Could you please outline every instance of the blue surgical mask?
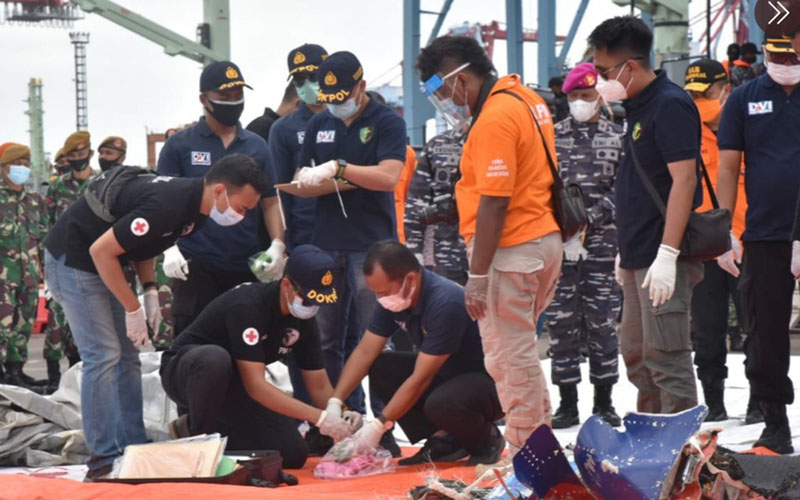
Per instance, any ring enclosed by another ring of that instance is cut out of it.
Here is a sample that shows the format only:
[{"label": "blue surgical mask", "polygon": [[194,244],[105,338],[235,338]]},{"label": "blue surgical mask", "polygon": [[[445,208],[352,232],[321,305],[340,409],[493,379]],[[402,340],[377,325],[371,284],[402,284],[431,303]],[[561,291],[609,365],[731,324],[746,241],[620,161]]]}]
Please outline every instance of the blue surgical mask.
[{"label": "blue surgical mask", "polygon": [[22,165],[11,165],[8,172],[7,176],[9,180],[13,183],[17,185],[22,185],[29,179],[31,171],[29,167]]},{"label": "blue surgical mask", "polygon": [[350,98],[350,99],[341,104],[328,104],[328,108],[331,114],[337,118],[341,120],[345,120],[349,118],[355,114],[358,110],[359,106],[355,98]]},{"label": "blue surgical mask", "polygon": [[228,206],[225,211],[222,212],[217,209],[216,204],[213,205],[209,217],[215,222],[221,226],[232,226],[237,224],[244,219],[244,215],[240,214],[231,208],[227,193],[225,190],[225,195],[226,203]]},{"label": "blue surgical mask", "polygon": [[311,306],[303,304],[302,299],[297,295],[292,302],[288,301],[288,293],[287,295],[287,303],[290,314],[298,319],[305,320],[310,319],[316,315],[319,309],[319,305],[313,305]]},{"label": "blue surgical mask", "polygon": [[300,99],[307,104],[312,105],[317,105],[318,101],[319,83],[308,79],[300,86],[296,86],[297,93]]}]

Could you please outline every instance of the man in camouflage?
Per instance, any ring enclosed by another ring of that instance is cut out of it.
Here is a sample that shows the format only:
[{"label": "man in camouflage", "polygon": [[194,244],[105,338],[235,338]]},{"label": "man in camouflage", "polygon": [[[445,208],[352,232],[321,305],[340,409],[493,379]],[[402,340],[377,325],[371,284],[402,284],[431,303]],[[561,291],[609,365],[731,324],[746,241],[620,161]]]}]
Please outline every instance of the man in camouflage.
[{"label": "man in camouflage", "polygon": [[417,257],[423,265],[437,273],[462,285],[466,284],[468,265],[465,244],[459,233],[458,215],[454,195],[454,187],[459,175],[459,164],[465,138],[465,130],[451,130],[433,138],[424,146],[410,186],[406,204],[405,219],[406,245]]},{"label": "man in camouflage", "polygon": [[[91,138],[89,132],[79,131],[70,135],[59,152],[65,159],[68,171],[52,181],[47,190],[45,201],[50,224],[53,225],[58,219],[85,191],[92,173],[90,160],[93,155],[91,148]],[[69,328],[62,307],[54,300],[48,299],[48,319],[45,338],[44,353],[48,370],[48,382],[51,387],[57,387],[60,380],[60,361],[66,354],[70,367],[81,360]]]},{"label": "man in camouflage", "polygon": [[0,185],[0,363],[4,368],[0,382],[27,388],[39,393],[45,393],[45,381],[37,381],[23,373],[23,366],[28,358],[27,344],[32,331],[37,309],[39,285],[42,280],[42,244],[48,228],[48,222],[44,199],[40,194],[25,185],[30,175],[30,148],[20,144],[3,144],[0,156],[0,167],[2,174]]},{"label": "man in camouflage", "polygon": [[565,81],[564,88],[569,100],[570,117],[555,125],[556,147],[561,177],[566,184],[578,184],[582,189],[590,223],[585,235],[580,235],[565,243],[561,277],[553,300],[547,312],[547,320],[551,337],[552,381],[559,387],[561,399],[559,407],[552,419],[552,428],[566,428],[579,423],[577,403],[577,384],[581,381],[580,362],[581,339],[585,331],[588,341],[590,380],[595,390],[593,413],[598,414],[611,425],[619,426],[621,422],[611,403],[611,389],[618,380],[618,341],[615,323],[619,310],[618,288],[614,278],[614,263],[617,252],[617,235],[614,206],[614,181],[622,149],[623,128],[602,116],[599,95],[595,89],[597,74],[592,64],[586,63],[574,68]]}]

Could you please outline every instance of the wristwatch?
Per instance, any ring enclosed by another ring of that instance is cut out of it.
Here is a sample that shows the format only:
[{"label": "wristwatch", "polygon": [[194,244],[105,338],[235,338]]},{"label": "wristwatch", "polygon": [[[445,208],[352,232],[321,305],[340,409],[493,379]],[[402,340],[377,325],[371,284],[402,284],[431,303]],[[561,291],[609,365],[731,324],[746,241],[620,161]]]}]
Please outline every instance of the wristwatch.
[{"label": "wristwatch", "polygon": [[346,161],[342,159],[341,159],[336,160],[336,161],[338,165],[337,174],[336,172],[335,178],[338,180],[344,180],[343,176],[347,165]]}]

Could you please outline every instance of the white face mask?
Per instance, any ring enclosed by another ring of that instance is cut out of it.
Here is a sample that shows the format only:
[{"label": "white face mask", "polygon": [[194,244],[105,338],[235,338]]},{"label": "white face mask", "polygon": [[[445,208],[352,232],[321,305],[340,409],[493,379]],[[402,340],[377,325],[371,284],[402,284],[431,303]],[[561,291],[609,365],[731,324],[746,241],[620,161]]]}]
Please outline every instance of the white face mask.
[{"label": "white face mask", "polygon": [[579,99],[574,101],[570,101],[569,104],[570,112],[575,120],[582,123],[591,120],[596,114],[599,108],[600,97],[596,100],[589,102]]},{"label": "white face mask", "polygon": [[770,77],[774,81],[780,85],[787,86],[793,86],[800,83],[800,65],[793,65],[789,66],[781,64],[776,64],[765,61],[767,72]]},{"label": "white face mask", "polygon": [[359,106],[355,97],[353,97],[343,103],[339,104],[328,104],[328,109],[332,115],[341,120],[346,120],[355,114],[358,110]]},{"label": "white face mask", "polygon": [[244,219],[244,215],[240,214],[231,208],[226,190],[225,192],[225,199],[228,206],[224,212],[220,212],[215,203],[212,208],[209,216],[214,222],[222,226],[232,226],[237,224]]},{"label": "white face mask", "polygon": [[291,315],[298,319],[305,320],[310,319],[316,315],[320,306],[316,305],[310,306],[303,304],[302,300],[299,296],[295,296],[294,300],[290,302],[286,294],[287,306]]},{"label": "white face mask", "polygon": [[633,80],[632,77],[627,86],[625,87],[618,79],[628,64],[627,61],[620,70],[616,78],[610,81],[602,77],[599,78],[596,87],[596,89],[605,102],[614,102],[626,100],[629,97],[627,92]]},{"label": "white face mask", "polygon": [[382,307],[392,312],[400,312],[408,309],[411,306],[412,298],[416,287],[412,287],[405,298],[403,292],[405,288],[405,279],[403,285],[397,294],[380,297],[377,299]]}]

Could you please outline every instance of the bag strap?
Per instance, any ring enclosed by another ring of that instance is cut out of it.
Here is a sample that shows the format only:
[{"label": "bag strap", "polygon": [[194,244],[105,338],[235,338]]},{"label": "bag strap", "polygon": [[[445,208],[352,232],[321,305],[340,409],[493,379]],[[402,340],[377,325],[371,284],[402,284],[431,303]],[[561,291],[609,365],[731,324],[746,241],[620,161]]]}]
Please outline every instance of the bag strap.
[{"label": "bag strap", "polygon": [[549,148],[547,144],[541,127],[530,105],[520,96],[516,93],[508,90],[502,90],[496,93],[509,94],[524,104],[528,110],[538,131],[540,137],[546,154],[550,170],[553,177],[556,189],[563,189],[563,182],[557,170]]}]

